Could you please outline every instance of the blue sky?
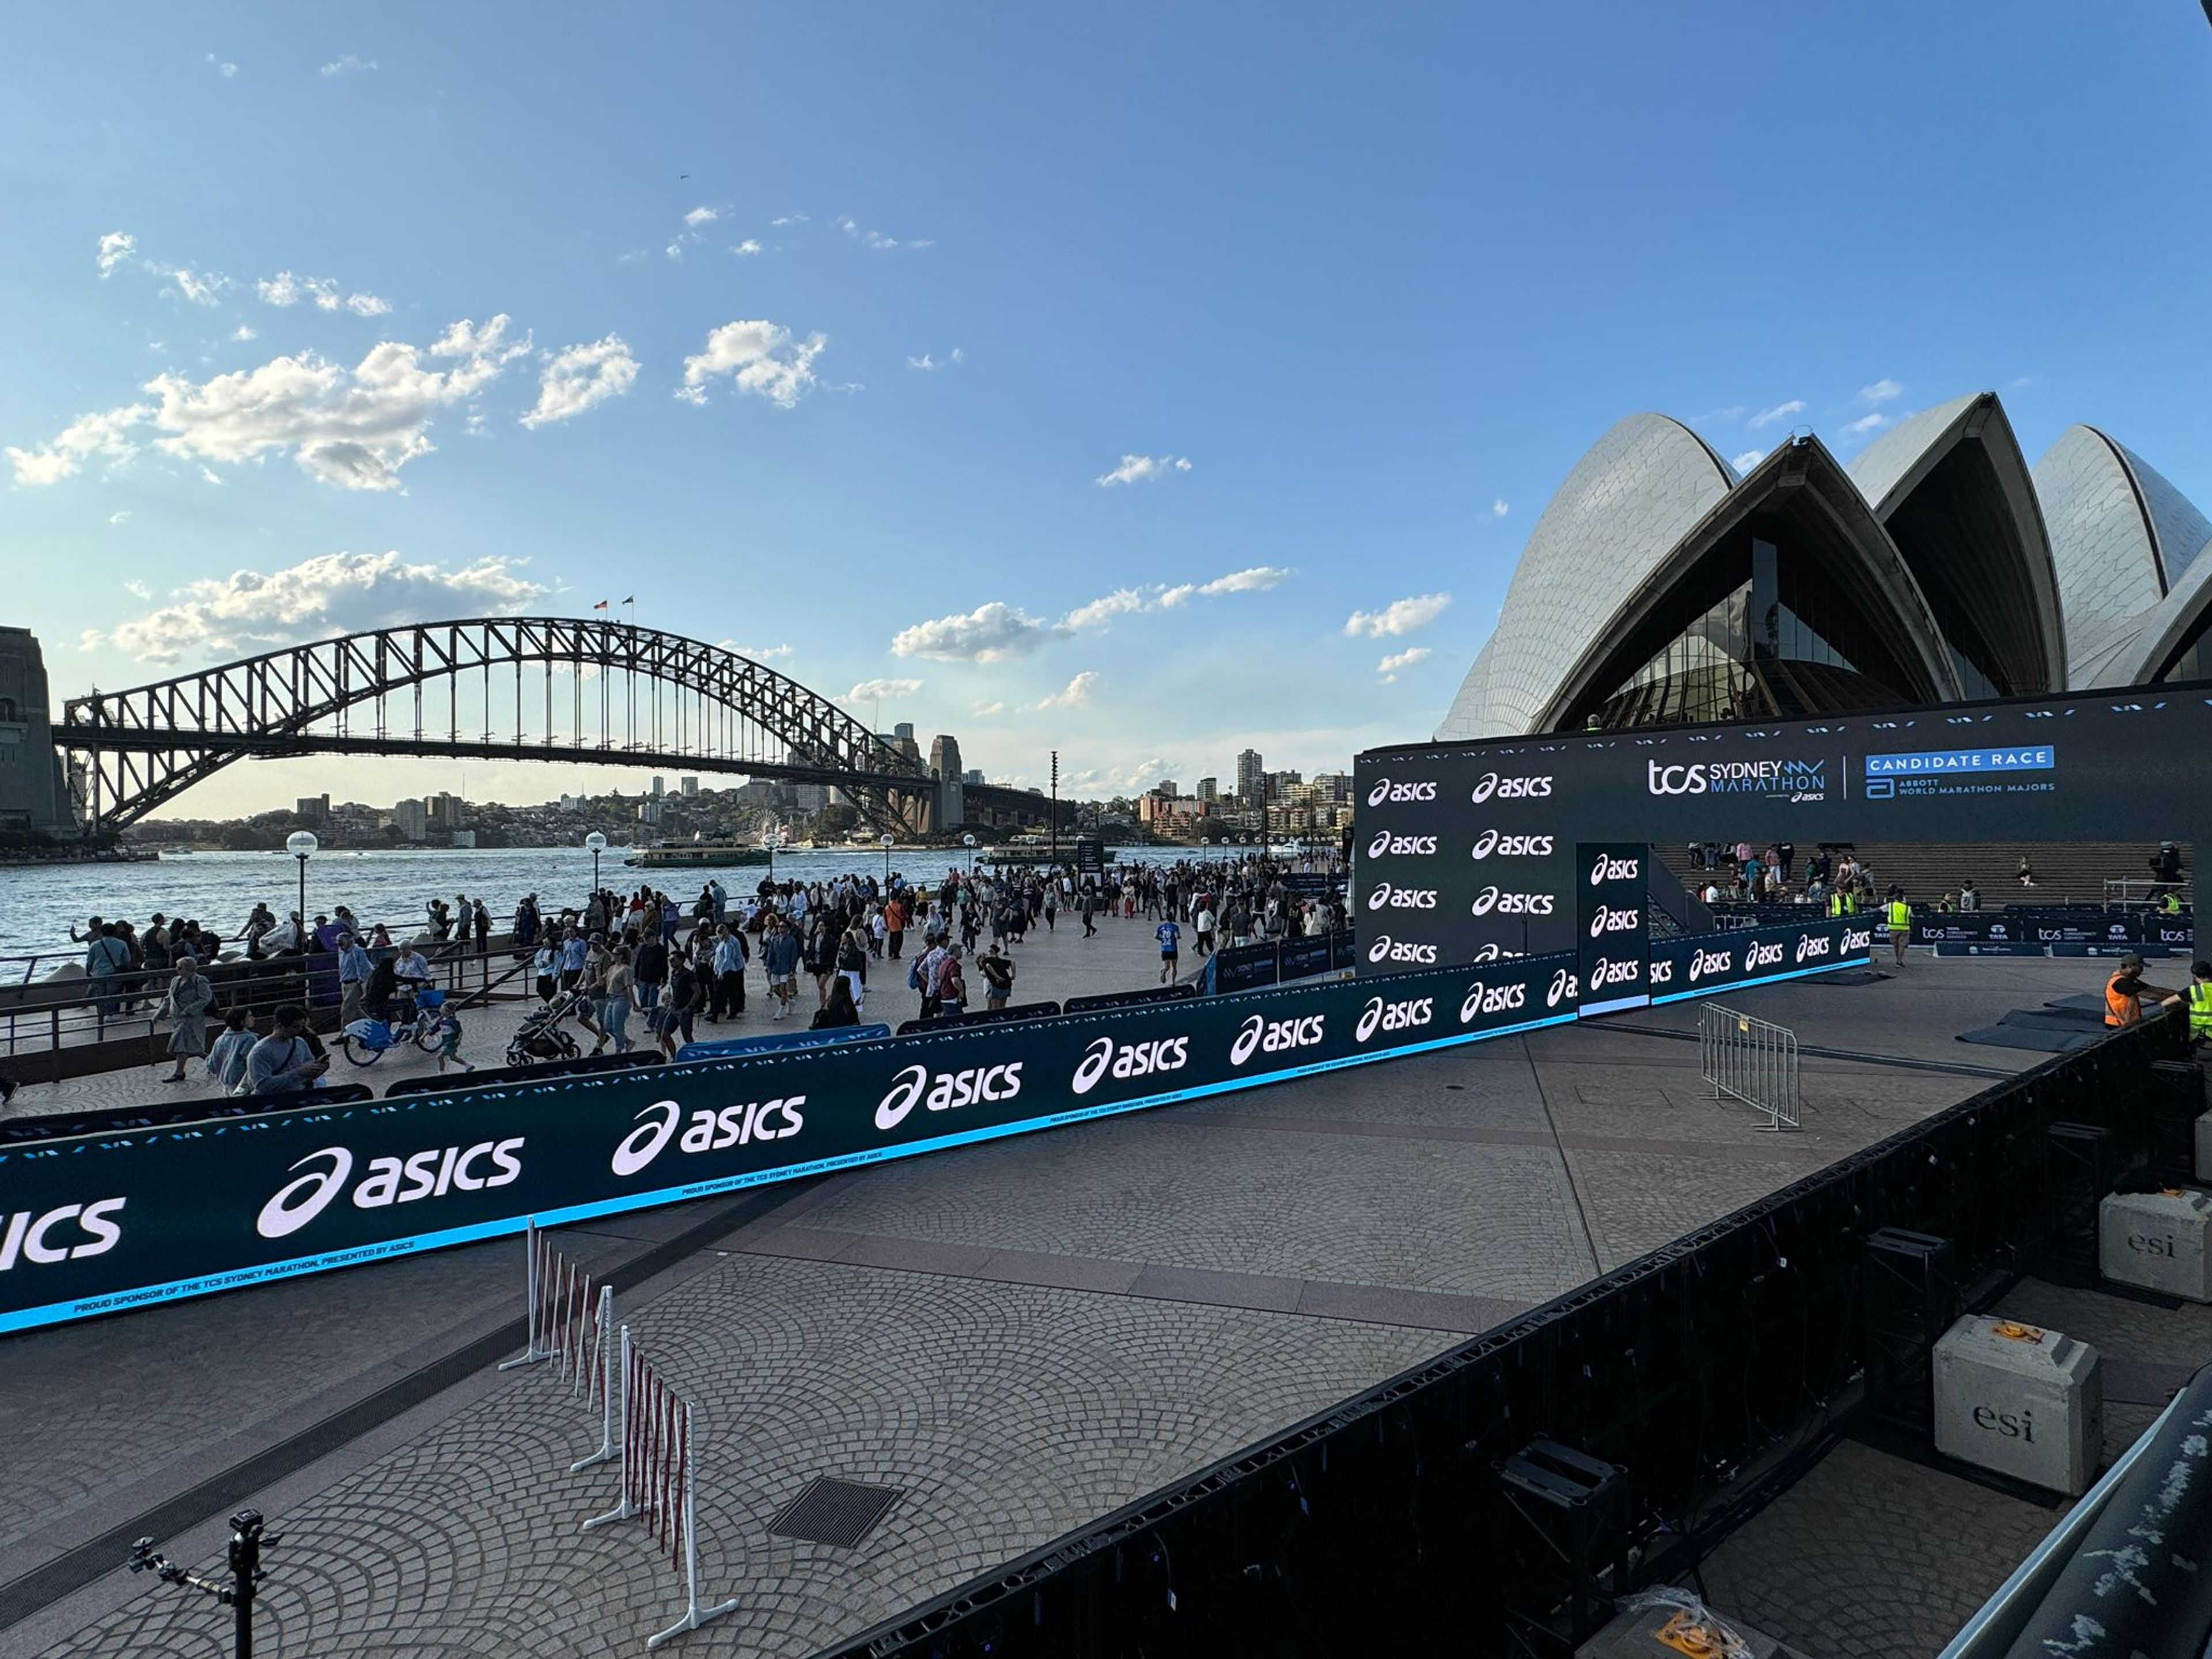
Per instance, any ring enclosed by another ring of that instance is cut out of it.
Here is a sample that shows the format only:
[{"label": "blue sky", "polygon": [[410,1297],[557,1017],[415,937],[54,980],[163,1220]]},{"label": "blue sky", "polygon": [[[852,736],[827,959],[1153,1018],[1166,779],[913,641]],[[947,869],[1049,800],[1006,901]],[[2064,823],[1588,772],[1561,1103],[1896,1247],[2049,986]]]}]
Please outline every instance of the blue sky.
[{"label": "blue sky", "polygon": [[[1646,407],[1684,416],[1732,457],[1804,423],[1848,454],[1873,434],[1851,426],[1983,386],[2001,391],[2031,460],[2072,421],[2099,423],[2212,504],[2206,418],[2212,31],[2194,4],[2124,5],[781,7],[54,7],[15,16],[0,87],[0,305],[11,344],[0,398],[0,540],[10,579],[3,618],[43,636],[58,697],[358,625],[503,608],[572,613],[635,592],[640,621],[750,647],[866,717],[952,732],[993,776],[1041,782],[1048,748],[1089,788],[1229,774],[1246,744],[1308,772],[1431,730],[1491,624],[1527,531],[1576,458],[1620,416]],[[431,763],[301,762],[243,768],[182,798],[178,811],[245,811],[319,789],[378,800],[458,781]],[[584,780],[546,769],[472,767],[470,793],[539,799]]]}]

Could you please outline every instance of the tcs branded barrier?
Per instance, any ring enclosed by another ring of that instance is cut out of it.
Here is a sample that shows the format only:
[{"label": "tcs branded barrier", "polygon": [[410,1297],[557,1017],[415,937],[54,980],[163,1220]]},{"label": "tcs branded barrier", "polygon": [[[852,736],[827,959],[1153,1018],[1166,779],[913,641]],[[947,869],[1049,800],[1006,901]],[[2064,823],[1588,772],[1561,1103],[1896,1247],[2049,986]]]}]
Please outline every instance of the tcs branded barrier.
[{"label": "tcs branded barrier", "polygon": [[517,1085],[286,1110],[0,1148],[0,1330],[24,1328],[518,1232],[530,1218],[550,1226],[1042,1129],[1572,1019],[1578,1002],[1576,958],[1561,956],[1147,1004],[1052,1018]]},{"label": "tcs branded barrier", "polygon": [[1365,751],[1355,762],[1355,875],[1348,890],[1362,935],[1387,934],[1396,948],[1386,967],[1475,958],[1486,947],[1540,952],[1576,948],[1580,844],[1627,841],[1678,846],[1688,841],[1905,843],[2136,839],[2212,841],[2212,791],[2203,787],[2201,757],[2212,749],[2212,702],[2206,687],[2161,686],[2057,699],[2019,699],[1837,719],[1420,744]]}]

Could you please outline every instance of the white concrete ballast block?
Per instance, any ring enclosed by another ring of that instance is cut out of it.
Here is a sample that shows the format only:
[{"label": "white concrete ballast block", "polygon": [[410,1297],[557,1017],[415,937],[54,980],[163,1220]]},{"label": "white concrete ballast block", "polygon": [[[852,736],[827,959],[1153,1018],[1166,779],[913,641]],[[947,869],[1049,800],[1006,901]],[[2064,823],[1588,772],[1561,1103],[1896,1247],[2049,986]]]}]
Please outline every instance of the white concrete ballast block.
[{"label": "white concrete ballast block", "polygon": [[2160,1192],[2108,1194],[2100,1207],[2100,1268],[2106,1279],[2201,1303],[2212,1303],[2212,1261],[2208,1261],[2207,1232],[2212,1226],[2212,1198],[2200,1192],[2170,1189]]},{"label": "white concrete ballast block", "polygon": [[1958,1321],[1936,1345],[1933,1354],[1935,1441],[1938,1452],[2049,1490],[2077,1496],[2088,1488],[2101,1449],[2102,1403],[2099,1356],[2094,1348],[2052,1330],[1970,1315]]}]

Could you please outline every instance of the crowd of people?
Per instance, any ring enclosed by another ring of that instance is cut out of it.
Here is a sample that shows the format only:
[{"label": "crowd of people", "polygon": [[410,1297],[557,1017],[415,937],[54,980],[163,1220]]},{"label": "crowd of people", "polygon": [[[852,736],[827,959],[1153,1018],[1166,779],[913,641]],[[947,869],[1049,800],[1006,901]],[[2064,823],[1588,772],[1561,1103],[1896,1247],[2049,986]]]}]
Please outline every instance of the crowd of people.
[{"label": "crowd of people", "polygon": [[[1185,929],[1200,960],[1221,948],[1317,934],[1349,925],[1341,896],[1295,891],[1290,866],[1255,853],[1082,873],[1067,866],[951,869],[932,883],[856,872],[811,881],[767,880],[735,895],[717,877],[686,902],[645,884],[627,894],[605,889],[557,911],[526,893],[501,928],[483,896],[431,900],[418,927],[363,921],[343,903],[325,914],[278,915],[258,903],[234,934],[155,913],[145,926],[95,916],[70,937],[83,946],[88,1000],[103,1019],[140,1012],[169,1025],[167,1081],[185,1081],[187,1061],[199,1060],[230,1093],[278,1093],[308,1087],[329,1068],[309,1009],[335,1002],[342,1030],[364,1019],[394,1024],[414,1018],[416,999],[454,957],[507,952],[524,962],[541,1011],[535,1030],[571,1021],[595,1041],[593,1054],[650,1043],[669,1060],[708,1027],[741,1017],[756,965],[775,1021],[805,1018],[817,1030],[858,1025],[865,1016],[871,975],[895,974],[916,994],[923,1019],[1009,1006],[1019,974],[1015,954],[1035,931],[1054,933],[1063,919],[1097,938],[1102,920],[1151,922],[1165,982],[1180,975]],[[442,1015],[440,1066],[461,1066],[459,1020]],[[268,1034],[256,1035],[255,1014],[268,1013]],[[801,979],[811,981],[814,1001],[804,1004]]]}]

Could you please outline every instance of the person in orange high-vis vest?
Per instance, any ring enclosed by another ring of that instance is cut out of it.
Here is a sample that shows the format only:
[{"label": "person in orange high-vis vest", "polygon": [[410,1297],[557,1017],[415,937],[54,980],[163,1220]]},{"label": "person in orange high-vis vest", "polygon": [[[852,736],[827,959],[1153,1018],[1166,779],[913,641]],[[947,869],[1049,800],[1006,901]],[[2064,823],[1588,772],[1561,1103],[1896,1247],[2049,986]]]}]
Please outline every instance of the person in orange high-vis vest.
[{"label": "person in orange high-vis vest", "polygon": [[2123,957],[2106,988],[2104,1023],[2107,1028],[2119,1029],[2138,1023],[2142,1016],[2140,999],[2148,995],[2159,998],[2164,1008],[2181,1006],[2182,998],[2176,993],[2143,982],[2142,976],[2144,963],[2140,957],[2131,953]]}]

